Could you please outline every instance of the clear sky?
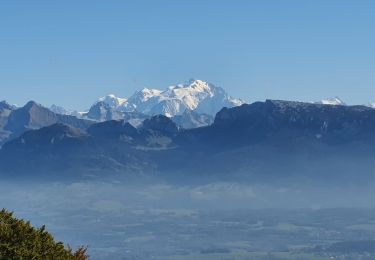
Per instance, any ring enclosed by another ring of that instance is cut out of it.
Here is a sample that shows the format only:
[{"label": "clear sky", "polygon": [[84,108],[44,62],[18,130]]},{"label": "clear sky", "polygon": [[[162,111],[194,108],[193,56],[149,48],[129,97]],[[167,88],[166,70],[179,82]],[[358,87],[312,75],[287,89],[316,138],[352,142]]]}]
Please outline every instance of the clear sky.
[{"label": "clear sky", "polygon": [[70,108],[81,109],[89,107],[98,97],[111,93],[124,97],[131,95],[134,91],[144,87],[162,88],[194,78],[206,80],[223,87],[232,95],[250,101],[263,100],[267,98],[312,101],[332,96],[338,96],[348,103],[359,104],[375,101],[375,1],[369,0],[257,0],[117,0],[63,0],[5,0],[0,2],[0,98],[21,105],[31,99],[46,105],[54,103]]}]

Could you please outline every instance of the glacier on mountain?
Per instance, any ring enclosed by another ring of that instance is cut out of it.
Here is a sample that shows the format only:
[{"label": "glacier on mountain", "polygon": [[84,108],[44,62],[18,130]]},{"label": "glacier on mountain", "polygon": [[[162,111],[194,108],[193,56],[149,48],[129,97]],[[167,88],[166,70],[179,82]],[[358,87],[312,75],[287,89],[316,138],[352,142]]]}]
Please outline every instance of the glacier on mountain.
[{"label": "glacier on mountain", "polygon": [[106,104],[104,109],[111,110],[111,113],[118,112],[134,112],[136,111],[148,115],[152,115],[161,114],[170,117],[183,114],[187,109],[199,113],[214,116],[221,108],[238,106],[244,103],[242,100],[233,98],[226,93],[225,90],[210,83],[200,80],[195,80],[193,79],[184,84],[180,84],[168,87],[165,91],[149,88],[145,88],[136,92],[128,98],[119,98],[112,94],[101,98],[94,104],[94,106],[101,102]]}]

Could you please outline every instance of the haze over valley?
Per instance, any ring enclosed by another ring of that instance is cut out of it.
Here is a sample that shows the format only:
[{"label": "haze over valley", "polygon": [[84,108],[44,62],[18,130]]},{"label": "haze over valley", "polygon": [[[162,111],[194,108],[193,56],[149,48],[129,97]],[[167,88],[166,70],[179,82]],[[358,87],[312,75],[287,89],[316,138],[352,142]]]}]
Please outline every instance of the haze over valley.
[{"label": "haze over valley", "polygon": [[[186,84],[169,88],[166,92],[143,90],[126,100],[111,96],[101,98],[85,113],[69,112],[61,108],[47,108],[33,101],[20,108],[1,102],[1,119],[2,147],[0,151],[0,168],[2,179],[2,205],[40,225],[46,223],[57,237],[75,246],[88,245],[92,259],[208,259],[227,256],[236,259],[269,259],[270,255],[280,259],[296,257],[327,257],[339,255],[373,255],[375,232],[371,229],[374,203],[372,199],[374,178],[372,170],[375,138],[375,110],[370,106],[348,106],[337,98],[313,103],[273,100],[248,104],[232,98],[222,89],[200,80],[193,80]],[[365,243],[350,251],[341,250],[341,243]]]}]

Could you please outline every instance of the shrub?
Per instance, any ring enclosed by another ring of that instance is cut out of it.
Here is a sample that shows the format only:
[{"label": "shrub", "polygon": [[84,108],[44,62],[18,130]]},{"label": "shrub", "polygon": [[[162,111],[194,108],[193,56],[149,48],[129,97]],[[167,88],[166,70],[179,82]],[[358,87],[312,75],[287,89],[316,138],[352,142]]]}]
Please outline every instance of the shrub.
[{"label": "shrub", "polygon": [[66,248],[62,242],[56,242],[51,234],[46,231],[44,226],[37,228],[31,226],[30,222],[15,218],[12,213],[2,209],[0,212],[0,259],[29,260],[37,260],[41,259],[46,260],[52,259],[55,260],[84,260],[88,259],[87,252],[87,248],[81,247],[74,251],[68,246]]}]

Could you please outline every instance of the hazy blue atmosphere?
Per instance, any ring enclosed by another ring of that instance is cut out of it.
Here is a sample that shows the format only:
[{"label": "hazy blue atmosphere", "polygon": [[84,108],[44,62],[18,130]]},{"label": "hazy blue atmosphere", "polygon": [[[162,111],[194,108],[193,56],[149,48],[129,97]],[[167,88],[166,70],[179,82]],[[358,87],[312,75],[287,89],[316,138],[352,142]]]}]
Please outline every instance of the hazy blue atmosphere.
[{"label": "hazy blue atmosphere", "polygon": [[0,76],[1,98],[20,105],[31,99],[47,105],[54,103],[76,109],[87,109],[97,97],[110,93],[126,97],[131,95],[134,91],[146,86],[160,88],[185,81],[192,77],[206,80],[223,87],[232,95],[250,101],[272,98],[311,101],[332,96],[339,96],[349,104],[362,104],[375,101],[375,80],[372,76],[375,68],[374,35],[375,18],[374,14],[375,1],[212,1],[70,1],[62,1],[1,1],[0,6]]}]

